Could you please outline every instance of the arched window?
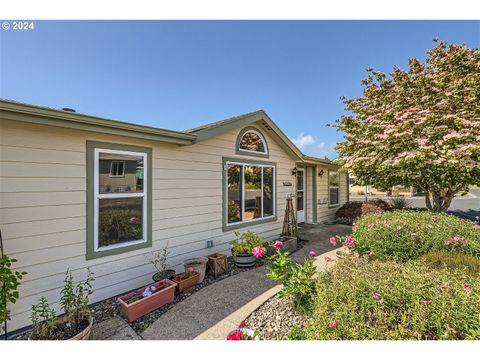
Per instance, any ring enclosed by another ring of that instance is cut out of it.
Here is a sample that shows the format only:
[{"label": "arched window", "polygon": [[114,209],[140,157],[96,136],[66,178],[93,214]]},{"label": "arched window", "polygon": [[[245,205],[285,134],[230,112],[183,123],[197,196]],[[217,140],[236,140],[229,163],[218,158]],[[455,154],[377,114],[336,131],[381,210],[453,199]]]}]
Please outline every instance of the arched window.
[{"label": "arched window", "polygon": [[254,128],[245,128],[240,134],[237,143],[237,151],[241,153],[244,152],[251,154],[255,154],[259,155],[264,156],[268,155],[268,151],[267,144],[264,137],[259,131]]}]

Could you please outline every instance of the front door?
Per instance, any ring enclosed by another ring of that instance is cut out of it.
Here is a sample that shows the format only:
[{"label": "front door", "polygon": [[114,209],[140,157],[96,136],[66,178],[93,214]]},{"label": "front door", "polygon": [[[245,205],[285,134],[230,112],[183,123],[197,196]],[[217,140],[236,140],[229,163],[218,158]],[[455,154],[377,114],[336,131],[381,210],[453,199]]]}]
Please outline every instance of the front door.
[{"label": "front door", "polygon": [[296,195],[297,202],[297,222],[302,224],[305,220],[305,214],[304,210],[305,206],[305,195],[304,197],[305,181],[304,170],[297,169],[297,197]]}]

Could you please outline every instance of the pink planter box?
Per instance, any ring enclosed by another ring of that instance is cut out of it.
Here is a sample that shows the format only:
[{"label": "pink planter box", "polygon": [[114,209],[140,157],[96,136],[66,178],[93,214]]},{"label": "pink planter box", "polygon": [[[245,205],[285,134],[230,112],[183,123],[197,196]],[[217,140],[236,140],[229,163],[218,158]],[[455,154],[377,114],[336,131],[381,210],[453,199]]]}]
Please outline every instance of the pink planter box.
[{"label": "pink planter box", "polygon": [[170,280],[166,279],[154,283],[134,291],[137,297],[141,298],[141,295],[146,288],[153,285],[157,288],[162,287],[165,283],[169,286],[162,289],[145,298],[142,298],[130,304],[127,303],[133,295],[130,293],[118,298],[121,308],[122,315],[130,322],[134,321],[142,316],[147,314],[166,304],[173,303],[175,291],[177,284]]}]

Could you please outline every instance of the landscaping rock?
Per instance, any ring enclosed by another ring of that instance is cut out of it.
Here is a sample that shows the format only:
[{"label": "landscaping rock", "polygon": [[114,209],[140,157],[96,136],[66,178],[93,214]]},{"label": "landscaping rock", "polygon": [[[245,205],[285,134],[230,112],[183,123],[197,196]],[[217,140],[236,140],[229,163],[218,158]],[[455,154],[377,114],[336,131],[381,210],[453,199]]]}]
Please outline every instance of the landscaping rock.
[{"label": "landscaping rock", "polygon": [[293,307],[289,299],[285,298],[281,299],[277,296],[274,296],[262,305],[256,310],[245,320],[246,328],[258,331],[261,338],[268,340],[274,340],[287,339],[291,329],[295,324],[299,329],[303,329],[306,322],[306,318],[299,314]]}]

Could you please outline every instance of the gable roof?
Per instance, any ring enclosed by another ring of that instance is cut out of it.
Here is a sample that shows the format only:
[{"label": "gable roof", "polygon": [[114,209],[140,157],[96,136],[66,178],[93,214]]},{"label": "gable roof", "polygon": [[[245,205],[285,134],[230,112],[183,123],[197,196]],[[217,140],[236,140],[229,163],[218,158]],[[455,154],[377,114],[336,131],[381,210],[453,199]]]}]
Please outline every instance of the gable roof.
[{"label": "gable roof", "polygon": [[273,121],[263,109],[223,120],[202,125],[192,129],[186,130],[187,133],[195,134],[197,138],[195,142],[203,141],[240,127],[244,127],[253,123],[260,122],[264,130],[279,143],[281,147],[285,150],[294,158],[301,160],[303,159],[304,155],[301,151],[283,132]]}]

